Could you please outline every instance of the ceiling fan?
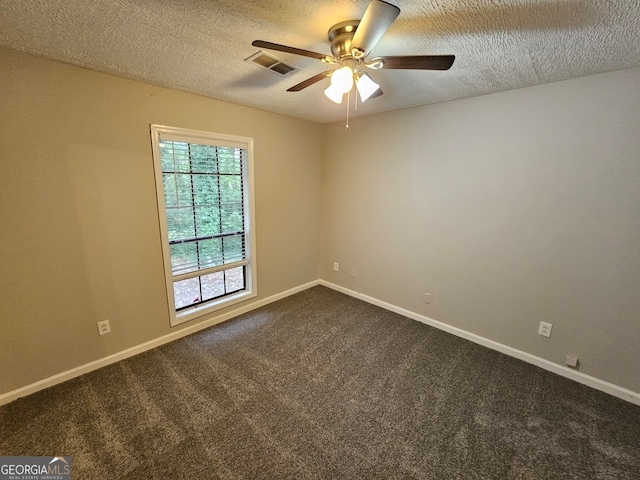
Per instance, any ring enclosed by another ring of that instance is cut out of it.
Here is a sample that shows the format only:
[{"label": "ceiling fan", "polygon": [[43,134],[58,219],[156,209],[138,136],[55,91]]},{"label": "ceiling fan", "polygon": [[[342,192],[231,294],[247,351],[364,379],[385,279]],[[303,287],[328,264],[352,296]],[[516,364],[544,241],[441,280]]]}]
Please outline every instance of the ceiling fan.
[{"label": "ceiling fan", "polygon": [[287,90],[293,93],[302,90],[330,76],[331,84],[324,92],[327,97],[336,103],[341,103],[344,95],[352,90],[354,83],[362,101],[382,95],[382,89],[365,73],[365,69],[404,69],[427,70],[449,70],[455,59],[455,55],[421,55],[368,57],[372,49],[388,29],[400,13],[400,8],[381,0],[371,0],[361,20],[350,20],[339,23],[329,28],[328,39],[331,45],[332,56],[261,40],[252,41],[253,46],[317,59],[329,64],[335,65],[339,68],[330,69],[309,78]]}]

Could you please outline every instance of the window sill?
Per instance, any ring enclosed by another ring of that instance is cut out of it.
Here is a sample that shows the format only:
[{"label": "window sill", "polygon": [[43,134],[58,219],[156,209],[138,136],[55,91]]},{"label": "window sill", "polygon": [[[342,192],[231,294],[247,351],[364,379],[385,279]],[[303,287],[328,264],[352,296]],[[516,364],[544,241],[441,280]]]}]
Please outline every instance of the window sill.
[{"label": "window sill", "polygon": [[245,290],[232,295],[227,296],[219,300],[211,302],[188,309],[186,309],[176,313],[174,318],[171,319],[171,327],[174,327],[189,321],[209,314],[255,297],[257,296],[257,292]]}]

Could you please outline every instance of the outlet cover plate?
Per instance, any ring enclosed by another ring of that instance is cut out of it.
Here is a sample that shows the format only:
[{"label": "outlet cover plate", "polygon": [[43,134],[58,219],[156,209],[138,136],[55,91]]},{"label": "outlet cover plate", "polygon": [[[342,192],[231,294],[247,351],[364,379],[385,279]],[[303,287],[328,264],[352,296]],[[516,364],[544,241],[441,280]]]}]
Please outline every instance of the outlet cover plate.
[{"label": "outlet cover plate", "polygon": [[98,332],[100,336],[107,334],[111,332],[109,319],[97,322],[98,328]]},{"label": "outlet cover plate", "polygon": [[545,322],[540,322],[538,333],[539,335],[547,337],[550,337],[553,325],[549,323]]},{"label": "outlet cover plate", "polygon": [[567,355],[565,361],[566,365],[572,367],[576,368],[578,364],[578,357],[574,355]]}]

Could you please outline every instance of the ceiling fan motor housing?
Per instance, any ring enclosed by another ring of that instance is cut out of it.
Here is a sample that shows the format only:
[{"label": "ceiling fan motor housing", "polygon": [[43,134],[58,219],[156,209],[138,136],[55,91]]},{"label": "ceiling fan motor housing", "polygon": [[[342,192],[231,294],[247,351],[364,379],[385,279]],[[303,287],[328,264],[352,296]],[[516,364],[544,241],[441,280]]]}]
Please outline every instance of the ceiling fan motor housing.
[{"label": "ceiling fan motor housing", "polygon": [[359,20],[351,20],[347,21],[341,22],[331,27],[328,33],[328,38],[331,45],[331,51],[335,58],[339,60],[343,60],[353,58],[353,55],[351,45],[354,34],[360,22]]}]

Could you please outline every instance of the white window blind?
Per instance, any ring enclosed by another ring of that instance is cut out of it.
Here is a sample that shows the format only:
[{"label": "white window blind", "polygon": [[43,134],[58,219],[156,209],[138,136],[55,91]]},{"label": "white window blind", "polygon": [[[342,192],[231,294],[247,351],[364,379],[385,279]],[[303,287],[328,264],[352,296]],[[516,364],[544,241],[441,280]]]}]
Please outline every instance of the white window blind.
[{"label": "white window blind", "polygon": [[173,301],[174,312],[173,323],[183,323],[178,320],[222,306],[252,293],[253,263],[251,253],[250,203],[249,174],[251,140],[165,127],[152,126],[157,183],[162,193],[161,211],[164,215],[163,230],[166,272],[168,280],[168,295]]}]

